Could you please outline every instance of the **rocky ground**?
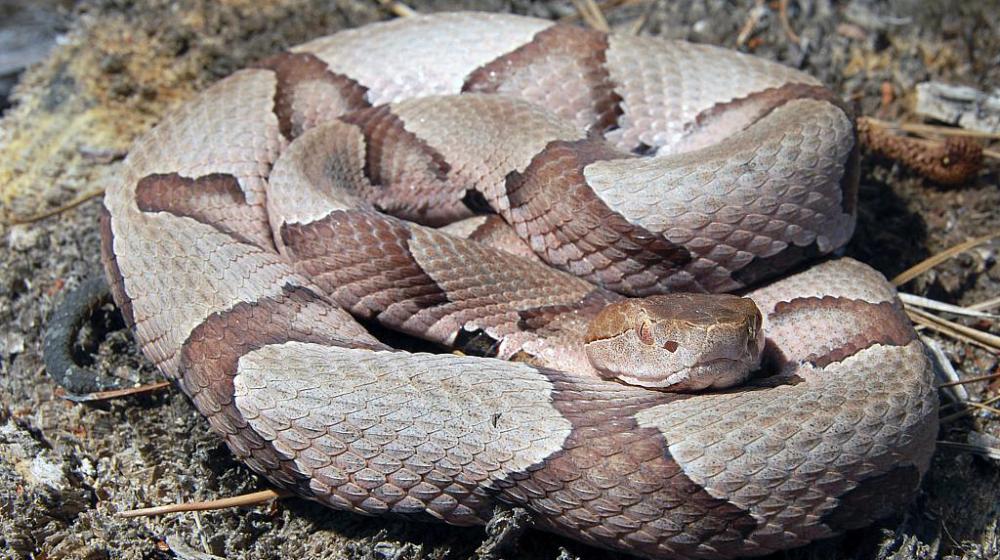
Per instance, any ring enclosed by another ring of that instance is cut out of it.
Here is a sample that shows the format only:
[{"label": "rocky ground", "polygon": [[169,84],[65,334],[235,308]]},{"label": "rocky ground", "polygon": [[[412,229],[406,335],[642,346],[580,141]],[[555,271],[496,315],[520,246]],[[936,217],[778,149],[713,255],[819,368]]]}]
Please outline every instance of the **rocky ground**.
[{"label": "rocky ground", "polygon": [[[47,10],[27,53],[55,44],[49,56],[22,75],[0,121],[0,203],[3,213],[0,279],[0,558],[156,558],[165,557],[414,559],[495,557],[499,552],[480,548],[485,531],[363,517],[332,511],[295,498],[269,506],[126,520],[113,516],[116,511],[154,504],[231,496],[266,487],[266,483],[235,462],[188,400],[176,389],[84,407],[62,399],[42,368],[41,338],[54,303],[66,289],[98,271],[97,198],[45,219],[21,225],[12,224],[100,190],[116,172],[132,140],[169,110],[215,80],[279,48],[344,28],[391,16],[374,2],[288,0],[252,1],[97,0],[86,2],[0,2],[0,42],[26,7]],[[606,10],[613,28],[628,30],[643,18],[642,32],[740,48],[799,67],[821,78],[864,114],[890,120],[910,120],[915,84],[932,79],[990,90],[1000,87],[1000,7],[994,2],[845,1],[805,0],[789,2],[789,23],[797,42],[782,28],[775,1],[632,1],[610,3]],[[1000,466],[996,461],[940,447],[917,501],[907,510],[874,526],[779,556],[808,559],[1000,558]],[[909,266],[958,242],[1000,230],[1000,193],[995,159],[972,183],[952,188],[939,187],[883,159],[864,157],[858,231],[847,252],[892,277]],[[903,287],[906,291],[965,306],[1000,294],[998,246],[987,244],[950,260]],[[589,559],[620,557],[530,530],[505,554],[507,558]],[[421,12],[469,7],[572,19],[576,11],[570,2],[417,2],[408,4]],[[154,380],[125,333],[114,333],[98,347],[97,363],[137,380]],[[970,377],[998,372],[997,354],[932,334],[961,375]],[[939,440],[996,444],[1000,421],[984,412],[944,424]],[[967,384],[968,398],[979,402],[999,392],[1000,384]],[[997,333],[997,323],[971,321],[968,325]],[[17,65],[0,69],[14,76]]]}]

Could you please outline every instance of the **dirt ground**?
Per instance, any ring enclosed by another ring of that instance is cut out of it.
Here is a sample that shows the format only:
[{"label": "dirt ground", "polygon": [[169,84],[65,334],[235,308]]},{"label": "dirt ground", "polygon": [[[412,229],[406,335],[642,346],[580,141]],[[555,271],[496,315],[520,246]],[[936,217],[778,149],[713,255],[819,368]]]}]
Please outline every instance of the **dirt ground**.
[{"label": "dirt ground", "polygon": [[[131,519],[114,517],[115,511],[157,504],[232,496],[268,486],[236,461],[177,389],[83,407],[61,399],[42,366],[41,338],[53,306],[63,292],[99,269],[96,198],[55,216],[24,225],[9,225],[11,220],[35,215],[102,188],[114,176],[132,140],[169,110],[215,80],[279,48],[344,28],[391,16],[374,2],[288,0],[252,1],[97,0],[47,3],[64,29],[49,57],[23,74],[0,124],[0,203],[3,213],[0,279],[0,558],[237,558],[463,559],[492,557],[477,552],[486,532],[335,512],[295,498],[269,506]],[[780,25],[776,1],[755,6],[754,0],[632,0],[606,9],[612,27],[627,30],[641,17],[648,17],[642,32],[733,47],[753,9],[762,17],[741,48],[803,69],[823,79],[863,114],[891,120],[910,119],[915,84],[931,79],[989,89],[1000,88],[1000,6],[996,2],[866,1],[791,0],[788,22],[802,40],[796,45]],[[918,499],[905,511],[874,526],[774,557],[798,559],[1000,558],[1000,463],[949,448],[939,448]],[[972,183],[954,188],[939,187],[887,161],[866,155],[863,162],[859,228],[847,252],[891,277],[924,258],[961,241],[1000,230],[1000,192],[995,159]],[[951,260],[904,286],[905,291],[967,306],[1000,294],[997,244],[985,245]],[[505,558],[582,559],[623,557],[529,530]],[[571,2],[410,2],[420,12],[464,7],[565,19],[576,13]],[[97,363],[137,382],[156,379],[125,333],[115,333],[100,346]],[[970,377],[998,372],[998,355],[932,334],[961,375]],[[979,412],[943,425],[939,440],[998,442],[1000,419]],[[1000,384],[967,384],[970,400],[981,401],[998,392]],[[997,334],[997,323],[965,323]],[[17,12],[20,3],[4,2],[0,13]]]}]

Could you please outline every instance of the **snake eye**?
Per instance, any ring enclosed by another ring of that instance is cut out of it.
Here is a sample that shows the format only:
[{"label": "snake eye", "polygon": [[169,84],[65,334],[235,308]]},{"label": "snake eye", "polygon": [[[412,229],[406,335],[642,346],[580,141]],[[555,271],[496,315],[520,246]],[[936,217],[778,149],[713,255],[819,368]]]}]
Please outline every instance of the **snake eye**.
[{"label": "snake eye", "polygon": [[652,331],[652,325],[648,320],[644,320],[637,328],[637,335],[641,342],[646,345],[653,345],[655,341]]}]

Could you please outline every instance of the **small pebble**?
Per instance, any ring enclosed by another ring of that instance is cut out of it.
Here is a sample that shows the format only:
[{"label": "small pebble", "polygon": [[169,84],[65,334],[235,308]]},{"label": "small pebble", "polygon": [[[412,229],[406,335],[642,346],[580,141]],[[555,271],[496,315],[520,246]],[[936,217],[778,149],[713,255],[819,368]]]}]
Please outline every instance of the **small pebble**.
[{"label": "small pebble", "polygon": [[40,229],[30,227],[27,223],[24,225],[15,225],[10,228],[8,235],[8,245],[11,250],[21,252],[25,252],[34,247],[37,243],[41,234]]}]

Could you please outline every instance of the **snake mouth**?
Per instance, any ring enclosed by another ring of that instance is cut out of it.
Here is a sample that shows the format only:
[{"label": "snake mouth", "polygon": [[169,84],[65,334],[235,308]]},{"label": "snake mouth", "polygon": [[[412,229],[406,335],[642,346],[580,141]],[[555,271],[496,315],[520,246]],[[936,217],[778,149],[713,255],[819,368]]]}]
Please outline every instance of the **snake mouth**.
[{"label": "snake mouth", "polygon": [[743,383],[752,375],[756,368],[750,368],[746,362],[724,358],[717,358],[665,378],[661,376],[651,375],[617,374],[612,379],[626,385],[664,392],[690,393],[701,392],[707,393],[718,390],[730,389]]}]

